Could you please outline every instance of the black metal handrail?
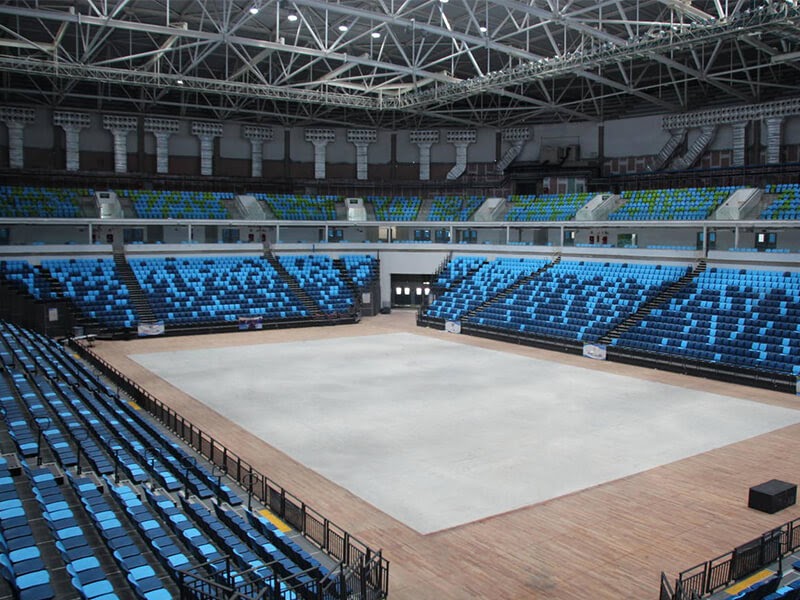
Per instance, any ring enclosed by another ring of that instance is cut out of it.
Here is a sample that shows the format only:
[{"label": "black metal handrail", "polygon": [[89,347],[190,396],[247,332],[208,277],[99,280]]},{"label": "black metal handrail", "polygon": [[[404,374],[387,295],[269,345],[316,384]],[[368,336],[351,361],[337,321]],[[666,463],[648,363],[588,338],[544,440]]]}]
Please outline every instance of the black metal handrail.
[{"label": "black metal handrail", "polygon": [[383,557],[380,550],[374,550],[325,517],[275,482],[255,469],[247,462],[162,402],[84,345],[70,339],[71,345],[81,356],[100,370],[141,407],[210,462],[225,472],[242,487],[248,488],[246,481],[253,482],[252,494],[273,513],[303,535],[316,546],[346,567],[353,567],[358,586],[366,589],[365,593],[371,598],[385,598],[388,594],[389,561]]},{"label": "black metal handrail", "polygon": [[765,532],[760,536],[726,553],[682,571],[675,580],[674,593],[662,572],[660,600],[690,600],[703,597],[776,561],[780,560],[800,548],[800,517],[778,527]]}]

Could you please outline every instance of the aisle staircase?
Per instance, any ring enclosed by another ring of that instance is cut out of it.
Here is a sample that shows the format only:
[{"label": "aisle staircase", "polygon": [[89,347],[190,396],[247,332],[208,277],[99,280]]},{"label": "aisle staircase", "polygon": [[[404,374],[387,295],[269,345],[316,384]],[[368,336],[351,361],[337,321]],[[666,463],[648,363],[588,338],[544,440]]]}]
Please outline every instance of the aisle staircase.
[{"label": "aisle staircase", "polygon": [[554,260],[548,263],[526,276],[523,276],[514,283],[497,294],[486,300],[476,307],[466,312],[461,318],[462,321],[466,321],[488,305],[498,300],[503,299],[523,285],[535,279],[548,270],[561,262],[561,255],[557,254]]},{"label": "aisle staircase", "polygon": [[156,322],[157,320],[146,294],[141,287],[132,269],[128,263],[123,252],[115,252],[113,257],[118,277],[121,283],[127,287],[129,297],[129,301],[137,317],[137,323],[151,324]]},{"label": "aisle staircase", "polygon": [[283,281],[286,282],[290,290],[301,303],[311,317],[315,319],[325,318],[319,306],[305,291],[300,285],[296,278],[287,271],[278,258],[271,250],[267,249],[264,254],[264,257],[267,261],[276,271]]},{"label": "aisle staircase", "polygon": [[603,345],[607,345],[646,318],[652,311],[660,305],[666,302],[696,277],[705,271],[707,266],[705,260],[700,260],[694,268],[694,269],[671,284],[652,298],[641,305],[638,310],[633,313],[604,335],[598,340],[598,344]]}]

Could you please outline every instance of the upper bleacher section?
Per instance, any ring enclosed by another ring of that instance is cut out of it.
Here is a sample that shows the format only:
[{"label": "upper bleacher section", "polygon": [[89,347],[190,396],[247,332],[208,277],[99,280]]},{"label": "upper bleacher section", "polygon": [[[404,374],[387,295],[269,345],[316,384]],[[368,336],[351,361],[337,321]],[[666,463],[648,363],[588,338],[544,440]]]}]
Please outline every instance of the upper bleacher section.
[{"label": "upper bleacher section", "polygon": [[481,196],[435,196],[428,215],[428,220],[433,221],[468,221],[474,213],[485,201],[485,197]]},{"label": "upper bleacher section", "polygon": [[505,221],[565,221],[572,220],[579,209],[585,205],[592,198],[592,193],[572,193],[568,194],[551,194],[510,196],[511,208],[506,214]]},{"label": "upper bleacher section", "polygon": [[0,190],[0,217],[31,218],[72,218],[80,216],[80,198],[93,195],[93,191],[85,188],[62,188],[1,185]]},{"label": "upper bleacher section", "polygon": [[379,196],[369,196],[365,199],[372,204],[374,211],[376,220],[381,221],[412,221],[417,219],[423,201],[417,196],[404,197],[400,196],[391,197]]},{"label": "upper bleacher section", "polygon": [[230,212],[225,203],[233,200],[234,196],[233,192],[204,192],[182,191],[142,190],[115,190],[119,197],[130,201],[136,214],[140,218],[157,219],[167,218],[172,219],[227,219],[231,217]]},{"label": "upper bleacher section", "polygon": [[795,183],[793,184],[785,184],[767,185],[764,189],[765,194],[774,194],[778,196],[761,212],[759,218],[767,220],[795,220],[800,219],[800,184]]},{"label": "upper bleacher section", "polygon": [[619,208],[608,215],[608,220],[615,221],[671,220],[703,220],[709,218],[719,205],[723,203],[737,188],[730,186],[711,188],[683,188],[625,191],[621,195],[625,203]]},{"label": "upper bleacher section", "polygon": [[336,207],[339,197],[331,195],[323,196],[255,193],[251,195],[261,202],[265,203],[277,219],[284,220],[313,220],[317,221],[332,220],[337,219]]}]

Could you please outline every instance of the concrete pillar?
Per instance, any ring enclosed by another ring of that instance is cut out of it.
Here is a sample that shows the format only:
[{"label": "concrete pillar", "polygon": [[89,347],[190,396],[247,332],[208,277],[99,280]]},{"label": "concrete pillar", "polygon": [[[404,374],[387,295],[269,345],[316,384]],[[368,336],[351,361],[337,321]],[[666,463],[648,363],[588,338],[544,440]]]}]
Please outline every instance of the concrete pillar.
[{"label": "concrete pillar", "polygon": [[746,135],[746,129],[749,122],[746,121],[732,123],[732,166],[745,166]]},{"label": "concrete pillar", "polygon": [[9,107],[0,107],[0,120],[6,123],[8,131],[9,157],[9,167],[13,169],[21,169],[24,165],[24,126],[35,121],[35,114],[34,109]]},{"label": "concrete pillar", "polygon": [[456,162],[447,175],[447,180],[454,180],[460,177],[466,169],[467,165],[467,152],[468,146],[476,141],[476,134],[475,130],[456,130],[447,133],[447,141],[455,146],[456,152]]},{"label": "concrete pillar", "polygon": [[375,142],[377,138],[377,134],[375,130],[365,129],[352,129],[347,131],[347,138],[349,142],[355,145],[356,149],[356,158],[357,180],[366,180],[368,172],[368,148],[369,144]]},{"label": "concrete pillar", "polygon": [[251,142],[251,176],[255,178],[262,178],[263,162],[263,143],[273,140],[273,131],[270,127],[248,126],[243,127],[243,136]]},{"label": "concrete pillar", "polygon": [[127,144],[128,134],[137,129],[137,121],[136,117],[130,117],[114,115],[104,115],[103,120],[104,128],[110,130],[114,139],[114,161],[115,173],[127,173]]},{"label": "concrete pillar", "polygon": [[530,138],[530,130],[526,128],[511,128],[503,130],[502,135],[502,140],[510,145],[496,165],[496,171],[501,174],[521,152],[525,142]]},{"label": "concrete pillar", "polygon": [[213,146],[214,138],[222,136],[222,124],[210,122],[192,122],[192,134],[198,137],[201,143],[200,153],[201,163],[201,175],[208,176],[213,175]]},{"label": "concrete pillar", "polygon": [[168,146],[169,138],[172,134],[178,132],[180,124],[178,120],[147,117],[144,121],[144,130],[148,132],[153,133],[156,141],[156,172],[159,174],[167,174],[169,171],[169,151]]},{"label": "concrete pillar", "polygon": [[330,129],[305,129],[305,140],[314,145],[314,163],[315,179],[325,179],[326,175],[326,147],[328,143],[335,140],[335,132]]},{"label": "concrete pillar", "polygon": [[434,130],[415,130],[410,133],[410,142],[419,146],[419,181],[426,181],[430,179],[431,149],[432,145],[439,142],[439,132]]},{"label": "concrete pillar", "polygon": [[776,164],[780,163],[780,153],[782,137],[782,125],[785,117],[771,117],[764,120],[767,128],[767,137],[766,164]]},{"label": "concrete pillar", "polygon": [[66,135],[66,171],[78,171],[80,167],[80,130],[90,126],[90,115],[83,113],[76,113],[72,112],[58,111],[53,114],[54,124],[63,128]]}]

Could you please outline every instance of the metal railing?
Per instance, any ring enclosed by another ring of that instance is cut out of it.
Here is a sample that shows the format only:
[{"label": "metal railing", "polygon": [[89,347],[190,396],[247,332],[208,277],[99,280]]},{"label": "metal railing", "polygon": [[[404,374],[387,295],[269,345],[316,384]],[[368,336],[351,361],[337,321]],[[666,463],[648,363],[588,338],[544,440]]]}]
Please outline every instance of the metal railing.
[{"label": "metal railing", "polygon": [[732,582],[740,579],[770,564],[780,560],[785,556],[800,548],[800,517],[766,532],[760,536],[724,554],[694,566],[681,572],[676,579],[673,593],[666,576],[662,573],[660,600],[690,600],[711,594]]},{"label": "metal railing", "polygon": [[210,462],[234,480],[254,498],[269,508],[271,512],[301,533],[321,550],[340,563],[340,568],[348,571],[352,590],[360,590],[364,593],[358,597],[371,600],[385,598],[388,594],[389,561],[382,556],[381,550],[375,551],[254,468],[239,456],[166,405],[84,345],[71,339],[71,346],[85,359],[98,369],[142,408]]}]

